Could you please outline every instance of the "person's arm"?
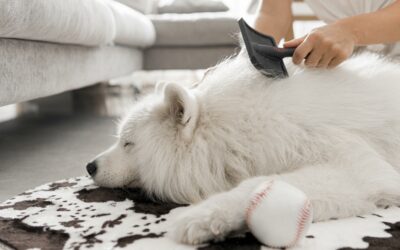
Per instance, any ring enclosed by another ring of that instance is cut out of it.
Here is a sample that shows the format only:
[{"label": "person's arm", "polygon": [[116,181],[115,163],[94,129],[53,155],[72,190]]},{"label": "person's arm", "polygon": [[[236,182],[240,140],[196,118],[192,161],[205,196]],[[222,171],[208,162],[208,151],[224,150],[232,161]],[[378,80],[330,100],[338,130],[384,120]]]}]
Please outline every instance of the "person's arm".
[{"label": "person's arm", "polygon": [[318,28],[314,30],[306,36],[289,41],[284,44],[285,47],[297,47],[293,57],[293,63],[300,64],[304,59],[306,66],[315,67],[329,68],[337,66],[351,55],[356,45],[366,45],[384,43],[391,43],[400,41],[400,0],[398,0],[387,7],[371,13],[359,15],[343,19],[331,24]]},{"label": "person's arm", "polygon": [[256,30],[262,33],[267,34],[273,37],[277,43],[287,34],[292,24],[291,0],[261,0],[257,10],[255,18],[254,27]]}]

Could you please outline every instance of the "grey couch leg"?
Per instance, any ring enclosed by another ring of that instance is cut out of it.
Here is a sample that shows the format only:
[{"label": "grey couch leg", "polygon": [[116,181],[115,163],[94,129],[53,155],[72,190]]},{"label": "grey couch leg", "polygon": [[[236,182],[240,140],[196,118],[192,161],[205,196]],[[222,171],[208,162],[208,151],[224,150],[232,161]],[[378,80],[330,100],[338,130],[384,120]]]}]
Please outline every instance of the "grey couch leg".
[{"label": "grey couch leg", "polygon": [[120,116],[126,114],[129,110],[131,106],[135,103],[139,94],[138,89],[134,85],[130,84],[123,85],[119,84],[100,83],[96,85],[78,90],[73,92],[73,101],[75,113],[87,113],[106,116]]},{"label": "grey couch leg", "polygon": [[30,113],[53,114],[69,114],[73,113],[72,96],[71,92],[66,92],[48,97],[41,98],[18,104],[18,114],[21,115]]},{"label": "grey couch leg", "polygon": [[100,83],[95,85],[79,89],[72,92],[73,107],[74,113],[80,113],[102,115],[108,115],[109,113],[107,107],[108,83]]},{"label": "grey couch leg", "polygon": [[135,102],[139,94],[138,89],[131,84],[120,85],[118,84],[111,84],[104,82],[91,86],[72,91],[66,92],[52,96],[38,99],[25,103],[19,104],[18,110],[18,114],[27,113],[54,114],[89,114],[105,116],[119,116],[125,114]]},{"label": "grey couch leg", "polygon": [[80,113],[100,115],[107,115],[107,107],[106,103],[107,91],[107,83],[100,83],[95,85],[72,91],[65,92],[63,93],[22,103],[18,105],[18,114],[30,113],[51,114],[75,114]]}]

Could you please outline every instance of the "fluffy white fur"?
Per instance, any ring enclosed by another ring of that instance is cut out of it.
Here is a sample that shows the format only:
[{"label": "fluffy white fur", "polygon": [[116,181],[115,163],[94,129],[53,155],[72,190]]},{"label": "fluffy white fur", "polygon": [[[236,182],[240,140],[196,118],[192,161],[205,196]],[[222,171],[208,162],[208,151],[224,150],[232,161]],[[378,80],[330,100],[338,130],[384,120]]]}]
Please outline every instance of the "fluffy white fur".
[{"label": "fluffy white fur", "polygon": [[122,122],[118,142],[110,149],[96,158],[98,172],[93,178],[97,184],[108,187],[139,186],[159,198],[180,203],[198,203],[178,219],[170,235],[178,241],[194,244],[213,239],[221,239],[233,231],[245,229],[244,214],[249,194],[259,183],[268,179],[278,179],[283,180],[303,190],[312,201],[315,221],[352,216],[372,211],[376,206],[400,204],[400,66],[369,54],[360,55],[348,60],[339,67],[332,70],[315,70],[294,66],[287,62],[290,77],[285,79],[266,78],[252,67],[246,54],[243,50],[239,55],[223,62],[209,71],[201,82],[191,89],[186,89],[174,83],[160,84],[154,93],[136,105],[129,116]]}]

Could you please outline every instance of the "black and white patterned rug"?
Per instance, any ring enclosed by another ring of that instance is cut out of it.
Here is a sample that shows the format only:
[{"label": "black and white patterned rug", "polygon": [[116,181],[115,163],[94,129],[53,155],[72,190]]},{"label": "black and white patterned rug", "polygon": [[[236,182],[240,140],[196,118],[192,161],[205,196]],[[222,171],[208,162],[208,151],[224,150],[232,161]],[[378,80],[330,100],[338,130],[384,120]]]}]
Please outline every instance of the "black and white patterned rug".
[{"label": "black and white patterned rug", "polygon": [[[149,200],[137,189],[107,189],[94,186],[90,178],[84,177],[79,177],[43,185],[23,193],[5,202],[0,205],[0,248],[21,249],[33,248],[38,249],[197,249],[269,249],[260,244],[250,233],[223,241],[225,242],[211,243],[195,247],[177,244],[164,236],[170,227],[173,217],[184,211],[188,207],[170,203],[159,203]],[[373,214],[344,219],[312,224],[305,240],[296,249],[388,249],[392,250],[400,249],[400,207],[389,207],[375,211]]]}]

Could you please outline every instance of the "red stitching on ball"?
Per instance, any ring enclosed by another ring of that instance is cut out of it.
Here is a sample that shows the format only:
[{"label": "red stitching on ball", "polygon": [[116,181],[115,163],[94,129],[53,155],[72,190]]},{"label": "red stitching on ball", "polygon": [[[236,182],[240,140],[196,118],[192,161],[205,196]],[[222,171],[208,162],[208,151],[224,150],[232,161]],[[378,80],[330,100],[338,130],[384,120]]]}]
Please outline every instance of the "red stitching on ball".
[{"label": "red stitching on ball", "polygon": [[307,200],[303,206],[302,210],[301,210],[299,219],[295,238],[290,244],[288,247],[291,247],[297,244],[304,231],[306,226],[307,226],[307,223],[306,223],[311,215],[311,204],[310,200]]},{"label": "red stitching on ball", "polygon": [[266,197],[272,187],[274,180],[270,180],[267,186],[259,192],[254,195],[251,200],[249,205],[246,210],[246,221],[249,226],[250,222],[250,217],[255,209],[260,203],[263,198]]}]

